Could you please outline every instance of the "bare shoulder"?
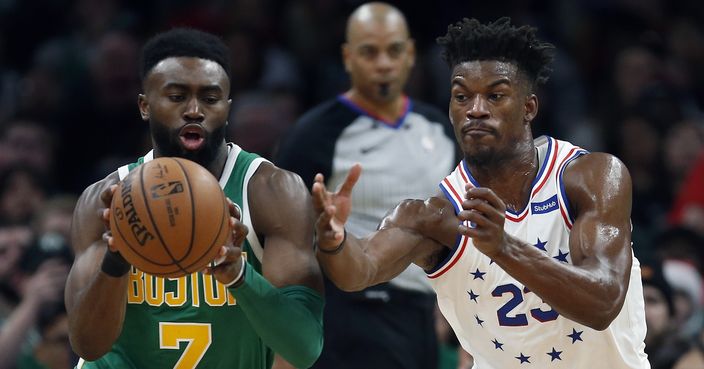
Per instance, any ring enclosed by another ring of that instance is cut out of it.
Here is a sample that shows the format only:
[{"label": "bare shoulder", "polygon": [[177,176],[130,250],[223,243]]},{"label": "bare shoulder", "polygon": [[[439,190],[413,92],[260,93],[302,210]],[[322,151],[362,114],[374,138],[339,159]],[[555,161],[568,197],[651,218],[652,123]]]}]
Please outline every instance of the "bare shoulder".
[{"label": "bare shoulder", "polygon": [[302,179],[296,174],[287,170],[282,169],[269,162],[263,162],[253,176],[250,183],[249,192],[252,196],[259,198],[267,197],[274,201],[289,200],[299,202],[309,202],[308,196],[308,192]]},{"label": "bare shoulder", "polygon": [[587,203],[601,204],[605,205],[609,204],[618,206],[627,205],[630,210],[631,186],[631,180],[630,175],[624,163],[614,156],[607,153],[596,152],[575,159],[567,166],[563,175],[563,180],[567,196],[575,207]]},{"label": "bare shoulder", "polygon": [[251,205],[250,210],[256,229],[264,231],[273,227],[280,228],[283,222],[295,228],[303,222],[309,222],[312,230],[312,204],[309,193],[302,179],[297,174],[277,167],[269,162],[261,164],[253,176],[248,186],[249,200]]},{"label": "bare shoulder", "polygon": [[104,226],[100,218],[100,212],[105,206],[102,196],[105,191],[115,184],[119,183],[119,176],[117,172],[113,172],[103,179],[94,183],[86,188],[78,199],[74,212],[71,230],[72,245],[76,254],[83,252],[88,247],[98,238],[101,237],[104,230]]},{"label": "bare shoulder", "polygon": [[578,158],[569,163],[564,172],[563,179],[566,186],[578,186],[583,188],[606,187],[622,187],[626,186],[630,188],[631,182],[630,175],[624,163],[614,156],[608,153],[596,152]]},{"label": "bare shoulder", "polygon": [[574,160],[567,166],[565,174],[574,175],[585,174],[583,175],[598,174],[602,174],[619,175],[628,174],[625,164],[615,156],[611,154],[602,152],[595,152],[579,157]]},{"label": "bare shoulder", "polygon": [[76,208],[78,210],[85,208],[92,208],[97,209],[104,206],[100,195],[112,185],[119,183],[119,176],[117,172],[113,172],[103,179],[88,186],[83,192],[79,198]]},{"label": "bare shoulder", "polygon": [[111,185],[118,184],[120,180],[119,175],[117,171],[111,173],[104,178],[92,184],[85,189],[82,196],[84,195],[89,196],[94,196],[97,194],[98,198],[100,197],[100,193],[104,190],[110,187]]},{"label": "bare shoulder", "polygon": [[414,199],[407,199],[398,204],[382,222],[380,228],[395,226],[411,230],[445,245],[452,245],[456,239],[459,220],[456,215],[452,204],[443,195],[436,195],[424,200]]}]

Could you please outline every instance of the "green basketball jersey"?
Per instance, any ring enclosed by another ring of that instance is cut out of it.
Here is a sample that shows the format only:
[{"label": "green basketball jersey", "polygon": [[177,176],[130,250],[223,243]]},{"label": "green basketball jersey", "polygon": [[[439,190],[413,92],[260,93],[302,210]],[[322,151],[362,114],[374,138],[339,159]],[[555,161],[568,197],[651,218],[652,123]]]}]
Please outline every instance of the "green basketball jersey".
[{"label": "green basketball jersey", "polygon": [[[228,290],[211,276],[197,273],[178,278],[161,278],[146,274],[133,267],[129,275],[128,301],[122,333],[113,346],[111,352],[94,362],[79,362],[78,369],[131,368],[137,369],[156,368],[172,369],[216,368],[239,369],[270,369],[273,359],[273,353],[260,339]],[[251,229],[243,246],[249,264],[260,273],[262,248],[252,227],[247,198],[247,183],[263,159],[254,154],[243,151],[237,145],[230,145],[228,158],[220,183],[227,197],[240,207],[243,222]],[[151,152],[134,163],[119,169],[121,180],[130,170],[153,157]]]}]

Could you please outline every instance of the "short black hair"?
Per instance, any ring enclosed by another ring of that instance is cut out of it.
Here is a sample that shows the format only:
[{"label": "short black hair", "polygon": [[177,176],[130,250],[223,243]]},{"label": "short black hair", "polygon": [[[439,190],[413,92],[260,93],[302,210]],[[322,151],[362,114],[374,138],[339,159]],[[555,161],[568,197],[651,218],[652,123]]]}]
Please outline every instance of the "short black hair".
[{"label": "short black hair", "polygon": [[529,77],[532,85],[545,83],[548,79],[551,71],[550,65],[554,58],[555,47],[551,44],[538,40],[536,35],[537,29],[526,25],[519,27],[512,26],[510,17],[502,17],[492,23],[482,24],[478,20],[465,18],[461,21],[448,26],[447,35],[437,38],[437,43],[444,47],[443,58],[451,68],[465,61],[482,60],[494,60],[515,63],[519,69]]},{"label": "short black hair", "polygon": [[209,33],[190,28],[175,28],[168,31],[158,34],[150,39],[144,46],[142,50],[140,68],[140,77],[142,81],[155,65],[165,59],[172,57],[195,57],[210,60],[215,62],[222,66],[229,78],[231,73],[230,68],[230,54],[228,48],[219,37]]}]

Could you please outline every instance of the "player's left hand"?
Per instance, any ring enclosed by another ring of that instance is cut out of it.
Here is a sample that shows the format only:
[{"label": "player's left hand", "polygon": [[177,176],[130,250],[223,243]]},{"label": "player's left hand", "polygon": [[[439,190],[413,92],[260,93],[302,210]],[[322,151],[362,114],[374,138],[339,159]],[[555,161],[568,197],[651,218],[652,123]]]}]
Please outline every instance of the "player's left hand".
[{"label": "player's left hand", "polygon": [[351,212],[352,201],[351,199],[352,191],[361,174],[362,168],[360,164],[354,164],[348,173],[344,181],[336,192],[331,192],[326,189],[324,177],[320,172],[315,176],[311,191],[313,203],[313,207],[318,218],[315,225],[316,229],[316,240],[318,247],[324,250],[331,250],[337,248],[344,241],[345,230],[344,226]]},{"label": "player's left hand", "polygon": [[[466,197],[462,204],[463,210],[459,212],[458,217],[462,222],[458,228],[458,232],[462,235],[472,238],[474,246],[481,252],[491,258],[500,253],[503,248],[506,237],[504,229],[506,205],[491,189],[467,185],[466,190]],[[465,226],[464,221],[469,221],[471,226]]]},{"label": "player's left hand", "polygon": [[248,233],[248,228],[240,221],[241,215],[238,209],[230,199],[227,199],[230,213],[230,226],[232,233],[226,245],[222,246],[214,262],[217,265],[206,267],[202,272],[206,274],[212,274],[216,280],[223,284],[228,285],[238,276],[243,265],[241,260],[242,256],[242,245]]}]

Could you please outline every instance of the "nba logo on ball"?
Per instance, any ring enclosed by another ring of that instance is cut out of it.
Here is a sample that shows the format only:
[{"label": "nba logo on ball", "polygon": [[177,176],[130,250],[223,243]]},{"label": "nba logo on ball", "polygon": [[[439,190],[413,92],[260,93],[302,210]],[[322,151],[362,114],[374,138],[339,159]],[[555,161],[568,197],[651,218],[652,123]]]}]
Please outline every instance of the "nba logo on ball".
[{"label": "nba logo on ball", "polygon": [[163,199],[170,227],[177,227],[176,217],[179,213],[178,207],[174,208],[171,200],[165,197],[184,193],[184,185],[182,181],[178,180],[179,181],[168,181],[152,185],[150,190],[152,201]]},{"label": "nba logo on ball", "polygon": [[151,191],[151,195],[153,199],[156,199],[167,196],[183,192],[183,183],[180,181],[171,181],[167,183],[160,183],[152,186]]}]

